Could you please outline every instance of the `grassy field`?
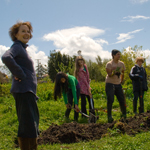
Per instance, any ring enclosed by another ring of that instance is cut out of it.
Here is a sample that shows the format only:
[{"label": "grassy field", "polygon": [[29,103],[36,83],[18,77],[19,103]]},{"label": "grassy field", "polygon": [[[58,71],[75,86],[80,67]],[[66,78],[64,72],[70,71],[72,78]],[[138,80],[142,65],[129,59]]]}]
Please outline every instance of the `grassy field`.
[{"label": "grassy field", "polygon": [[[98,149],[105,150],[141,150],[148,150],[150,143],[150,132],[137,134],[136,136],[132,137],[128,135],[117,134],[115,130],[111,130],[109,135],[95,141],[83,142],[76,143],[72,144],[67,144],[41,145],[37,148],[40,150],[63,150],[67,149],[74,150],[100,150]],[[15,106],[15,102],[12,96],[9,92],[11,85],[7,84],[5,85],[1,85],[0,104],[0,150],[5,150],[20,149],[14,147],[14,141],[17,136],[18,124]],[[39,97],[38,104],[40,115],[40,121],[39,128],[41,132],[47,129],[52,123],[60,125],[66,122],[64,117],[65,107],[63,99],[59,99],[58,101],[54,101],[53,96],[53,90],[54,84],[50,82],[46,83],[42,83],[38,84],[37,94]],[[105,83],[100,83],[92,81],[91,85],[92,89],[92,92],[95,104],[95,108],[101,109],[98,111],[99,119],[96,123],[107,123],[106,101],[105,88]],[[127,110],[127,117],[133,116],[132,107],[132,100],[133,96],[132,91],[132,85],[127,85],[122,86],[127,88],[126,96]],[[113,111],[112,113],[115,120],[119,120],[121,115],[118,101],[115,99],[113,106]],[[145,107],[145,111],[150,110],[150,100],[149,102],[150,95],[149,91],[144,94]],[[83,120],[80,115],[79,119],[79,123],[87,123],[87,121]],[[70,123],[73,119],[73,110],[70,116]],[[80,103],[79,104],[79,108],[81,108]]]}]

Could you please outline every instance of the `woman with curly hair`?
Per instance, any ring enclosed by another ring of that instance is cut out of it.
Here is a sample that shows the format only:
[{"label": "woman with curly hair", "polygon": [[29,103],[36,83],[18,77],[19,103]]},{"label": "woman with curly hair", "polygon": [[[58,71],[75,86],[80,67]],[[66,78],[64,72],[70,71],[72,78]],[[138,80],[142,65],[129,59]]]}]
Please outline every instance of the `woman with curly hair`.
[{"label": "woman with curly hair", "polygon": [[74,110],[74,120],[78,121],[78,110],[79,112],[78,103],[80,91],[80,87],[79,84],[77,80],[74,76],[68,74],[62,73],[64,72],[61,72],[57,73],[55,81],[54,94],[54,98],[56,101],[58,96],[60,99],[63,92],[64,103],[65,101],[66,107],[67,108],[65,114],[66,118],[69,118],[69,115],[71,111],[70,105],[71,107],[73,103],[73,98],[74,100],[74,106],[76,110],[75,112]]},{"label": "woman with curly hair", "polygon": [[21,150],[36,150],[37,148],[37,137],[39,134],[38,125],[39,127],[39,113],[36,100],[37,101],[38,97],[36,95],[37,80],[35,71],[33,66],[33,62],[28,54],[26,50],[28,41],[32,38],[32,27],[30,22],[19,22],[15,24],[10,28],[9,34],[13,42],[14,42],[10,49],[5,52],[2,57],[3,62],[8,68],[12,74],[12,82],[11,93],[12,93],[15,100],[16,105],[16,109],[19,123],[18,134],[18,140]]}]

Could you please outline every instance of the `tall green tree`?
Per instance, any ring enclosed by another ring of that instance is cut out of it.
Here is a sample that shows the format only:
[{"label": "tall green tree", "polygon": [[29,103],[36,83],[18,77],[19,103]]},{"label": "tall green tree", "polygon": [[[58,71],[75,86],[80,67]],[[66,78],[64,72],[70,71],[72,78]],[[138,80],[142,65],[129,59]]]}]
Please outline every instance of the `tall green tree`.
[{"label": "tall green tree", "polygon": [[75,62],[73,61],[74,59],[68,55],[64,54],[59,53],[61,52],[56,52],[55,50],[50,52],[50,56],[48,60],[48,72],[50,79],[54,82],[56,74],[60,71],[64,72],[65,73],[73,74],[74,69],[72,68],[74,68],[74,64]]},{"label": "tall green tree", "polygon": [[36,69],[36,72],[38,77],[42,77],[43,75],[48,73],[47,68],[47,66],[45,65],[41,65],[43,64],[39,63]]}]

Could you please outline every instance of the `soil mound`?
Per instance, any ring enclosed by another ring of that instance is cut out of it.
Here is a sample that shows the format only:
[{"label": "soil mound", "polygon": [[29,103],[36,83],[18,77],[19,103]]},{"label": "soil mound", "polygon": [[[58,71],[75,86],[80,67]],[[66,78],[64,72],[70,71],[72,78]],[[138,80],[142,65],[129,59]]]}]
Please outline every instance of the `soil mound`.
[{"label": "soil mound", "polygon": [[97,123],[85,124],[81,124],[74,122],[70,123],[66,123],[62,125],[59,126],[54,124],[50,126],[47,130],[42,132],[40,136],[38,138],[38,144],[44,144],[63,143],[73,143],[81,141],[86,141],[99,139],[104,136],[109,134],[110,133],[108,129],[117,129],[116,131],[119,133],[125,133],[129,135],[134,135],[138,133],[143,132],[149,131],[150,127],[150,111],[148,111],[145,113],[139,114],[129,118],[125,119],[121,119],[118,121],[114,121],[113,123],[109,123],[103,124]]}]

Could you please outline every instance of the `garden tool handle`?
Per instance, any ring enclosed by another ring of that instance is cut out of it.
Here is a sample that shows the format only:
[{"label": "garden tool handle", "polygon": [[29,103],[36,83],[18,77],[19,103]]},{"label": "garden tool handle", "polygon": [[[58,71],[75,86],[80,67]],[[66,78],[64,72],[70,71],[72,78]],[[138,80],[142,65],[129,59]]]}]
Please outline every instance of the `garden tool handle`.
[{"label": "garden tool handle", "polygon": [[72,108],[71,104],[67,104],[71,107],[69,108],[72,109],[79,113],[80,113],[86,117],[89,118],[89,116],[88,115],[84,113],[79,110],[76,110],[73,106]]},{"label": "garden tool handle", "polygon": [[76,108],[72,107],[70,103],[68,103],[69,109],[73,109],[77,112],[80,112],[79,108],[78,111]]}]

